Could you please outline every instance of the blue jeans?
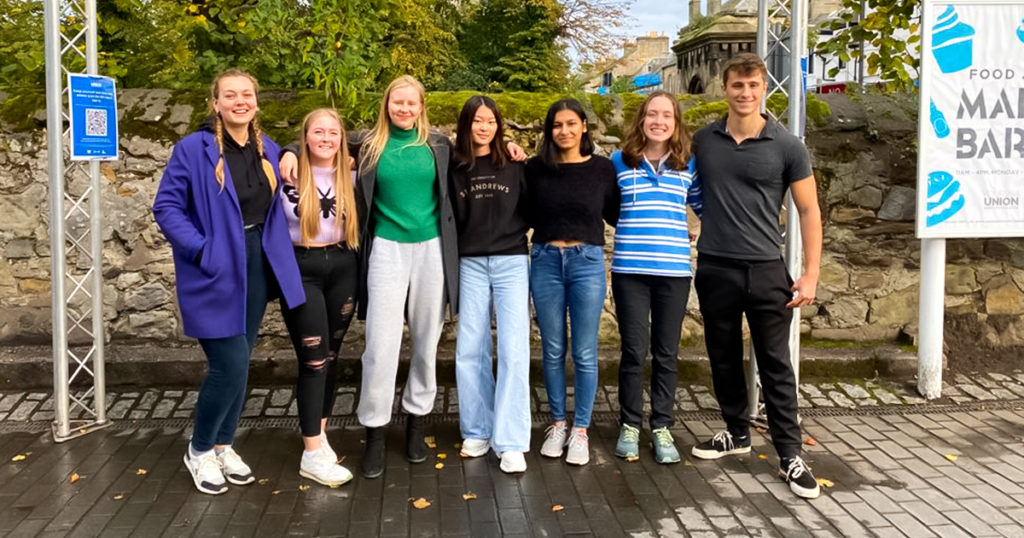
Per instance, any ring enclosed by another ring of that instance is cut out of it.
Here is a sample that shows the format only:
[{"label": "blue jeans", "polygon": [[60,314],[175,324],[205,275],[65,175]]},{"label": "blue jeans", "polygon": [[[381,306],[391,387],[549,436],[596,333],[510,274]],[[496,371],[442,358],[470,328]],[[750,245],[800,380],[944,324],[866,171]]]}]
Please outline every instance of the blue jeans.
[{"label": "blue jeans", "polygon": [[534,244],[531,251],[531,290],[542,340],[544,377],[552,418],[557,421],[566,419],[566,311],[568,310],[571,332],[575,395],[574,427],[585,428],[589,426],[598,381],[597,360],[597,338],[606,290],[606,278],[603,249],[599,246],[586,244],[578,246],[561,248],[543,244]]},{"label": "blue jeans", "polygon": [[212,449],[214,445],[231,445],[233,440],[245,399],[250,357],[259,330],[269,297],[267,276],[270,271],[264,255],[261,242],[262,226],[256,226],[245,231],[247,284],[246,289],[246,333],[230,337],[199,340],[208,360],[208,373],[200,387],[195,412],[195,421],[191,444],[194,450],[201,452]]},{"label": "blue jeans", "polygon": [[[526,255],[460,257],[460,288],[458,333],[456,349],[456,374],[459,403],[460,429],[464,439],[491,439],[494,449],[499,452],[512,451],[524,452],[529,450],[531,428],[529,370],[530,351],[529,342],[529,261]],[[497,383],[493,374],[491,325],[492,311],[496,311],[498,364]]]}]

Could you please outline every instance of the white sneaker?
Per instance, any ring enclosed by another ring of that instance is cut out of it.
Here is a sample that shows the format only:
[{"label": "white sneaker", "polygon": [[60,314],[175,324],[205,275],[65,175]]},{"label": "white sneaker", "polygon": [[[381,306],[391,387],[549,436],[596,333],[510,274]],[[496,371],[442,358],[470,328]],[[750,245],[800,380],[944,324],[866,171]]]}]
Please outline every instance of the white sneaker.
[{"label": "white sneaker", "polygon": [[187,448],[184,457],[184,463],[193,479],[196,488],[201,492],[213,495],[217,495],[226,492],[228,488],[218,460],[212,451],[200,457],[192,457]]},{"label": "white sneaker", "polygon": [[466,458],[473,458],[486,455],[490,449],[490,439],[467,439],[469,438],[463,440],[460,452],[460,456]]},{"label": "white sneaker", "polygon": [[308,478],[328,487],[337,487],[350,481],[353,477],[352,473],[344,467],[336,463],[336,459],[322,447],[311,456],[302,455],[299,473],[302,477]]},{"label": "white sneaker", "polygon": [[246,464],[234,450],[229,446],[222,452],[216,456],[223,474],[227,481],[236,485],[245,485],[254,482],[255,478],[250,467]]},{"label": "white sneaker", "polygon": [[338,457],[336,453],[330,445],[327,437],[325,432],[321,432],[320,436],[321,444],[321,450],[323,450],[325,454],[331,461],[336,463],[338,461]]},{"label": "white sneaker", "polygon": [[513,451],[507,451],[500,454],[500,468],[503,472],[511,474],[514,473],[521,473],[526,471],[527,466],[523,452]]},{"label": "white sneaker", "polygon": [[568,448],[566,462],[575,465],[586,465],[589,461],[589,439],[586,433],[574,429],[571,434],[568,443]]},{"label": "white sneaker", "polygon": [[545,439],[540,452],[542,456],[553,458],[558,458],[562,456],[563,448],[567,443],[568,437],[568,426],[563,422],[550,425],[545,431]]}]

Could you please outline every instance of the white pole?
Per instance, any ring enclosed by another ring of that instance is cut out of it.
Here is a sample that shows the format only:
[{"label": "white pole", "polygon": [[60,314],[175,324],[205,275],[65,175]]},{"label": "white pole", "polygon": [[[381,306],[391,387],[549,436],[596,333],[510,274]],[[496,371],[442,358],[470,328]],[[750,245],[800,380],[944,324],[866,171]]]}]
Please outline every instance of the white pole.
[{"label": "white pole", "polygon": [[921,239],[921,279],[920,290],[918,356],[919,362],[917,391],[927,399],[934,399],[941,396],[942,380],[943,330],[945,262],[945,239]]}]

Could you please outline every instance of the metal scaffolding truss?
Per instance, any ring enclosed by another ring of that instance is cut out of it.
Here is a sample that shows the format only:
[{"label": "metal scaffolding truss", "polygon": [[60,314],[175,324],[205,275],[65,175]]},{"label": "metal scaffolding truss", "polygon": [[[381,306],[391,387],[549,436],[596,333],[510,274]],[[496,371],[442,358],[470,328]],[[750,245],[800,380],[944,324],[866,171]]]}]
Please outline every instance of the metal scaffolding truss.
[{"label": "metal scaffolding truss", "polygon": [[[791,133],[802,139],[804,135],[806,86],[804,61],[807,56],[808,0],[758,0],[757,53],[765,62],[768,72],[766,83],[766,98],[761,107],[769,114],[775,116],[764,104],[774,95],[780,94],[786,97],[787,107],[776,119],[786,124]],[[798,215],[791,197],[786,196],[785,257],[786,263],[794,282],[802,275],[802,245]],[[760,402],[760,387],[752,344],[750,350],[750,366],[748,370],[748,408],[752,419],[764,423],[763,406]],[[799,381],[800,339],[800,310],[795,308],[789,335],[790,356],[797,382]]]},{"label": "metal scaffolding truss", "polygon": [[98,60],[95,0],[45,0],[45,42],[48,151],[54,381],[54,421],[52,427],[54,441],[61,442],[108,425],[105,407],[104,338],[102,290],[102,253],[99,161],[69,161],[66,81],[69,73],[98,74]]}]

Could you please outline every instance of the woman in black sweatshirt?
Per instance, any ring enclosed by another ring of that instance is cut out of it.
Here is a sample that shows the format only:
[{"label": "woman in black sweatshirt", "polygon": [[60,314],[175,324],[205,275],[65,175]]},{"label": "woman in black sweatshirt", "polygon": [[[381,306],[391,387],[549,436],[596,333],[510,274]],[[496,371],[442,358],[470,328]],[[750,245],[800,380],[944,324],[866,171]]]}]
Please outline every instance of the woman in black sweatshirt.
[{"label": "woman in black sweatshirt", "polygon": [[[527,162],[526,173],[533,228],[530,285],[542,340],[544,378],[553,421],[547,430],[541,454],[548,457],[560,457],[568,445],[567,463],[584,466],[589,460],[588,429],[597,385],[597,337],[606,290],[606,275],[604,261],[604,221],[614,226],[618,217],[620,198],[614,167],[609,159],[593,154],[594,146],[587,131],[586,116],[580,103],[573,99],[563,99],[548,109],[539,156]],[[574,424],[570,433],[566,420],[566,374],[565,370],[567,310],[571,324],[575,395]]]},{"label": "woman in black sweatshirt", "polygon": [[[511,161],[504,145],[501,114],[493,100],[484,96],[474,96],[466,102],[459,116],[453,165],[450,169],[450,190],[458,232],[460,289],[456,368],[462,438],[461,456],[478,457],[486,454],[492,446],[501,461],[500,466],[506,474],[526,471],[525,454],[529,449],[531,423],[529,393],[529,265],[526,234],[528,227],[525,177],[522,164]],[[491,325],[492,309],[496,310],[498,373],[496,382],[493,374]]]}]

